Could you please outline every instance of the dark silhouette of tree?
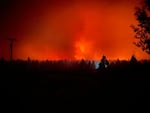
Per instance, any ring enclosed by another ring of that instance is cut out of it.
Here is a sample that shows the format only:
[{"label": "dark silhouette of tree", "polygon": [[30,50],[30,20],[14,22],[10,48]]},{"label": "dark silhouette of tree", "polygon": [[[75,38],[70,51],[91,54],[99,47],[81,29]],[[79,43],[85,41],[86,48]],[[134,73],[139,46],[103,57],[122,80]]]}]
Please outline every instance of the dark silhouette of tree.
[{"label": "dark silhouette of tree", "polygon": [[130,60],[130,63],[134,64],[137,63],[137,60],[135,56],[133,54]]},{"label": "dark silhouette of tree", "polygon": [[134,43],[137,47],[139,47],[144,51],[150,55],[150,15],[149,17],[150,9],[150,2],[149,0],[145,0],[143,6],[141,7],[137,7],[135,13],[136,19],[138,22],[138,24],[136,26],[132,25],[131,26],[133,29],[135,33],[135,38],[139,40],[138,41]]},{"label": "dark silhouette of tree", "polygon": [[99,69],[104,69],[108,67],[109,65],[109,63],[106,57],[106,56],[103,55],[100,63],[99,64]]}]

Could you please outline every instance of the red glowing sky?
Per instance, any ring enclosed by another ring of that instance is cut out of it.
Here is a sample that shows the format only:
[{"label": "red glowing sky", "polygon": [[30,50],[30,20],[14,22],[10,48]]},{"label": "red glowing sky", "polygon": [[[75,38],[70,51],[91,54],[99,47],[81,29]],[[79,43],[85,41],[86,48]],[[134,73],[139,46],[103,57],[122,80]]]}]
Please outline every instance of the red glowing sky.
[{"label": "red glowing sky", "polygon": [[7,37],[13,37],[18,40],[14,43],[14,59],[27,59],[28,55],[32,59],[36,59],[43,60],[48,59],[52,60],[63,59],[82,59],[80,58],[95,60],[99,60],[102,55],[106,55],[108,59],[129,59],[133,54],[139,59],[144,59],[150,58],[147,54],[133,44],[134,40],[134,33],[130,27],[131,24],[136,24],[135,15],[134,17],[135,6],[138,6],[141,2],[141,0],[77,0],[15,0],[10,1],[8,0],[2,0],[1,4],[0,13],[1,17],[0,22],[0,57],[9,58],[9,42],[3,39]]}]

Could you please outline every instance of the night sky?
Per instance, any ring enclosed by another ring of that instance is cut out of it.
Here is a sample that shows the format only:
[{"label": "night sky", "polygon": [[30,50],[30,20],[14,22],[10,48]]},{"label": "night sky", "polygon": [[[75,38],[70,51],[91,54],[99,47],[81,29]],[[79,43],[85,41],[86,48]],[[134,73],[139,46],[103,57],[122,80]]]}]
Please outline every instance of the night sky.
[{"label": "night sky", "polygon": [[147,54],[133,44],[135,40],[133,31],[130,27],[131,23],[136,25],[136,20],[134,14],[135,10],[135,6],[139,6],[142,2],[141,0],[0,0],[0,57],[9,58],[9,41],[5,40],[9,37],[17,38],[14,44],[14,59],[27,59],[28,56],[32,59],[47,60],[69,59],[75,60],[82,59],[99,60],[102,55],[106,55],[108,59],[129,59],[133,54],[139,59],[146,59],[150,58]]}]

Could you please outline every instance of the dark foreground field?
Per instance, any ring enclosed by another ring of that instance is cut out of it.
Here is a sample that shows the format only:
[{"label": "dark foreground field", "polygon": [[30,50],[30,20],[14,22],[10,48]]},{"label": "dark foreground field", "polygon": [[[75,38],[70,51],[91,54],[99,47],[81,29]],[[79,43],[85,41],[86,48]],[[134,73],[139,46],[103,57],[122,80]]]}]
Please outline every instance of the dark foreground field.
[{"label": "dark foreground field", "polygon": [[0,62],[0,101],[1,105],[0,108],[0,112],[16,112],[23,113],[21,112],[29,113],[34,112],[38,113],[57,112],[89,112],[93,113],[98,112],[116,112],[121,113],[130,112],[128,113],[137,112],[149,112],[149,102],[150,78],[150,62],[146,61],[136,62],[118,61],[110,63],[109,67],[105,69],[101,68],[96,70],[93,63],[84,61],[78,62],[56,61],[58,62],[47,61],[43,62],[33,61],[19,61],[9,62],[2,60]]}]

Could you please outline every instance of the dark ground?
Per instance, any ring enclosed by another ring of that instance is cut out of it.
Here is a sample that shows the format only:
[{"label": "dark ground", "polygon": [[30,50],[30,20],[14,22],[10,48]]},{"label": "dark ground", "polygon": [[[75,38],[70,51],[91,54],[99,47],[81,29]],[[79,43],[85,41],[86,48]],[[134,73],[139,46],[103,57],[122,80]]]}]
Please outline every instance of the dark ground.
[{"label": "dark ground", "polygon": [[53,62],[47,61],[40,63],[36,61],[19,61],[9,62],[2,60],[0,62],[0,95],[1,93],[0,101],[1,105],[0,112],[17,112],[21,113],[23,112],[27,113],[36,112],[44,113],[51,112],[89,112],[93,113],[98,112],[114,112],[123,113],[130,112],[128,113],[137,112],[149,112],[149,107],[150,73],[150,62],[147,61],[135,62],[119,61],[111,63],[107,69],[95,69],[92,63],[82,62],[76,62],[68,63],[65,61]]}]

